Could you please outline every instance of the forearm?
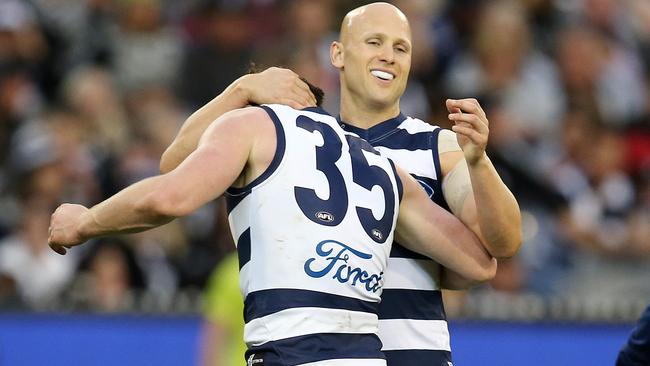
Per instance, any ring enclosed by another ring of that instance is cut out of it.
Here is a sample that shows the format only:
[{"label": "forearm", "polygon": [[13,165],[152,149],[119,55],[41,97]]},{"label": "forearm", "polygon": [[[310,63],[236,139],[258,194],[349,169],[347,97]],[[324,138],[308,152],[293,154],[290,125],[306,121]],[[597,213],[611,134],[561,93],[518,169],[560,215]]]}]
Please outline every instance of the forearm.
[{"label": "forearm", "polygon": [[455,290],[466,290],[478,285],[487,282],[485,281],[480,281],[469,279],[447,268],[442,267],[440,273],[440,285],[442,289]]},{"label": "forearm", "polygon": [[401,208],[395,235],[400,244],[414,251],[422,254],[432,259],[444,267],[452,270],[461,276],[472,281],[483,282],[492,279],[496,272],[496,261],[492,259],[477,237],[456,218],[446,211],[438,207],[434,209],[433,204],[424,200],[420,200],[417,209],[411,210]]},{"label": "forearm", "polygon": [[475,163],[467,165],[471,182],[477,221],[486,248],[492,256],[497,258],[512,257],[518,250],[521,244],[521,215],[516,199],[501,179],[486,154]]},{"label": "forearm", "polygon": [[94,206],[80,217],[78,230],[83,238],[88,239],[100,236],[139,232],[167,223],[175,218],[170,212],[165,212],[164,206],[156,199],[161,185],[161,176],[146,179],[126,188],[110,198]]},{"label": "forearm", "polygon": [[238,108],[245,107],[248,103],[248,98],[245,92],[241,87],[241,78],[233,83],[220,94],[187,118],[175,139],[162,155],[160,163],[160,172],[166,173],[172,170],[177,166],[190,154],[196,149],[201,136],[212,122],[225,113]]}]

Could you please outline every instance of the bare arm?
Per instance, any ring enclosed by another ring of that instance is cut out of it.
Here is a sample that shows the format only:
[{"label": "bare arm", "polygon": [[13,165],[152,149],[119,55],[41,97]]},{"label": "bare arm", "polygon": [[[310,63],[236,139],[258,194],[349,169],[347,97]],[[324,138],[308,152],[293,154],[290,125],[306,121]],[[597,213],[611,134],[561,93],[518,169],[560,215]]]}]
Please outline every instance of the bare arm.
[{"label": "bare arm", "polygon": [[490,254],[496,258],[509,258],[516,254],[521,244],[521,215],[517,201],[501,179],[485,152],[489,133],[488,122],[485,113],[475,99],[466,99],[462,100],[447,100],[447,107],[450,112],[449,118],[455,123],[452,129],[457,135],[458,143],[463,151],[450,152],[440,155],[445,177],[443,184],[446,199],[455,215],[479,236]]},{"label": "bare arm", "polygon": [[[143,180],[128,187],[90,209],[80,205],[65,204],[59,207],[52,216],[50,226],[49,245],[60,254],[65,254],[65,248],[80,244],[91,238],[99,236],[143,231],[166,223],[177,217],[187,215],[206,203],[218,197],[241,176],[245,170],[249,171],[256,166],[249,157],[256,155],[252,148],[259,142],[258,136],[275,136],[267,131],[274,126],[264,111],[258,108],[250,108],[233,112],[221,118],[209,127],[198,146],[176,169],[168,173]],[[217,163],[220,169],[213,169]]]},{"label": "bare arm", "polygon": [[486,251],[479,239],[454,216],[432,202],[416,181],[398,168],[398,172],[403,183],[404,189],[395,235],[397,240],[406,247],[429,257],[438,263],[470,281],[483,282],[492,279],[496,272],[496,261]]},{"label": "bare arm", "polygon": [[315,105],[315,98],[305,83],[299,79],[299,76],[290,70],[272,67],[260,73],[242,76],[234,82],[219,95],[191,115],[184,123],[175,139],[162,155],[160,163],[160,173],[167,173],[177,166],[195,149],[202,134],[213,121],[228,111],[247,106],[252,103],[256,104],[273,103],[285,104],[296,109],[301,109],[311,105]]}]

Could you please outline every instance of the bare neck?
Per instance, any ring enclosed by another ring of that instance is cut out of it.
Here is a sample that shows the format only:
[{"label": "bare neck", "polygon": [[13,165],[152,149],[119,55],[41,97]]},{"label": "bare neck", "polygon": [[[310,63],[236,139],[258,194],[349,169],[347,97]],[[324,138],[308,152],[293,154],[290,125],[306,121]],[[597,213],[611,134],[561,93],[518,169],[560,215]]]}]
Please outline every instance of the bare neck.
[{"label": "bare neck", "polygon": [[361,99],[363,98],[356,98],[350,95],[348,91],[341,90],[340,118],[347,123],[353,126],[364,129],[368,129],[382,122],[395,117],[400,114],[399,102],[388,106],[376,104],[372,105]]}]

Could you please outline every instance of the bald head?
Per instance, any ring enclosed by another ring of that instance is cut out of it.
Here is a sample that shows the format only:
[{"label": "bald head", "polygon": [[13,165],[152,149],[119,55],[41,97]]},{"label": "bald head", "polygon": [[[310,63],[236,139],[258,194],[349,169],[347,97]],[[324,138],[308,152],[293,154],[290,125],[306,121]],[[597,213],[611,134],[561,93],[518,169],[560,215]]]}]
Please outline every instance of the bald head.
[{"label": "bald head", "polygon": [[342,22],[339,41],[332,42],[330,49],[331,64],[339,70],[341,89],[341,117],[368,125],[394,117],[399,114],[399,101],[406,88],[411,62],[412,37],[409,23],[405,15],[396,6],[383,2],[378,2],[359,7],[349,12]]},{"label": "bald head", "polygon": [[368,25],[368,23],[374,23],[389,22],[400,25],[406,29],[410,39],[410,26],[407,18],[401,10],[393,5],[385,2],[376,2],[356,8],[347,13],[342,22],[340,32],[340,41],[345,42],[347,37],[351,34],[359,32],[361,28]]}]

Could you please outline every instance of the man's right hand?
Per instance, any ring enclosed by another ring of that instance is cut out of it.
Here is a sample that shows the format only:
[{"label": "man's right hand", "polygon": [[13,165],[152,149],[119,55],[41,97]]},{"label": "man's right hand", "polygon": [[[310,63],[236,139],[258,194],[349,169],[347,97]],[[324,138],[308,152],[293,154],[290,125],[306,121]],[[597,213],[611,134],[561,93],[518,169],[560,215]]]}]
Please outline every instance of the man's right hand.
[{"label": "man's right hand", "polygon": [[59,254],[65,255],[67,250],[72,246],[79,245],[86,241],[79,231],[79,225],[82,217],[89,209],[81,205],[73,204],[63,204],[57,208],[51,217],[48,235],[48,244],[50,248]]},{"label": "man's right hand", "polygon": [[255,104],[282,104],[287,105],[295,109],[302,109],[307,107],[316,105],[316,99],[305,82],[303,82],[297,74],[290,70],[276,67],[271,67],[260,73],[250,74],[244,76],[239,79],[239,87],[248,103]]}]

